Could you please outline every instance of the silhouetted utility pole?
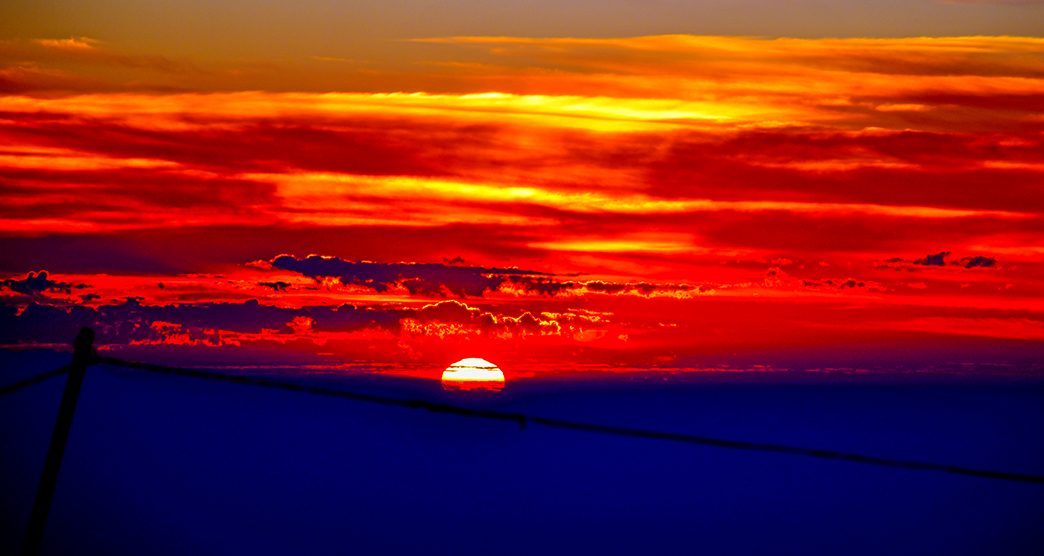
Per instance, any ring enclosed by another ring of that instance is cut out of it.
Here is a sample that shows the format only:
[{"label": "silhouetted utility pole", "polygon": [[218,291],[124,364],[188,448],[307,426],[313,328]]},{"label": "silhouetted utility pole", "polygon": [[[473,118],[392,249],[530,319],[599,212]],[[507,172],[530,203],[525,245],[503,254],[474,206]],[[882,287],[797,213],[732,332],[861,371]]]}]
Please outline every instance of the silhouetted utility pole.
[{"label": "silhouetted utility pole", "polygon": [[40,554],[48,516],[56,485],[67,440],[70,432],[79,395],[87,368],[93,361],[95,357],[93,349],[94,331],[84,326],[74,340],[74,354],[39,483],[22,550],[22,555],[33,556]]}]

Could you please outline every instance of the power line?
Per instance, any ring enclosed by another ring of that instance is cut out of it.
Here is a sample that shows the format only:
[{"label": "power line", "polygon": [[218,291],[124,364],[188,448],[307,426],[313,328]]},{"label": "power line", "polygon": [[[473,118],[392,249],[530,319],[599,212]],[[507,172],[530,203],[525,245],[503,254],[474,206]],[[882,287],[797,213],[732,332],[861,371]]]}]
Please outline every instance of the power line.
[{"label": "power line", "polygon": [[46,372],[24,380],[0,387],[0,395],[6,395],[22,389],[32,385],[40,383],[69,372],[70,366],[66,365],[51,371]]},{"label": "power line", "polygon": [[983,478],[1027,483],[1044,484],[1044,476],[1038,475],[979,469],[953,465],[887,458],[848,452],[766,443],[731,440],[698,435],[598,424],[537,416],[523,413],[471,408],[424,400],[407,399],[283,382],[260,377],[230,375],[194,369],[127,361],[110,357],[98,357],[93,362],[160,373],[318,395],[412,409],[421,409],[433,412],[516,423],[522,428],[531,423],[551,428],[634,438],[692,444],[719,448],[785,454],[912,470],[930,471]]}]

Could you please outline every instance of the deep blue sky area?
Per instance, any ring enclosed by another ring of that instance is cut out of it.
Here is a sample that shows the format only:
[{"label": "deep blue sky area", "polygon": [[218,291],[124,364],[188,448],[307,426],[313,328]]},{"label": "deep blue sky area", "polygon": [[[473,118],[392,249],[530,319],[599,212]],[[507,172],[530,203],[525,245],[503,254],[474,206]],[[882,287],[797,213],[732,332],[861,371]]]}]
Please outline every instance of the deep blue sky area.
[{"label": "deep blue sky area", "polygon": [[[552,430],[349,401],[94,366],[85,383],[48,530],[45,553],[166,554],[406,553],[445,554],[664,553],[751,554],[1035,554],[1044,544],[1044,486]],[[441,392],[436,383],[325,379],[323,384],[500,410],[730,438],[855,451],[883,456],[1040,474],[1044,471],[1044,454],[1039,441],[1044,412],[1044,385],[924,381],[873,384],[699,380],[665,386],[652,381],[517,383],[495,397],[460,398]],[[4,500],[0,552],[10,552],[19,544],[63,381],[52,380],[0,399]],[[5,354],[21,371],[4,372],[11,379],[65,358]]]}]

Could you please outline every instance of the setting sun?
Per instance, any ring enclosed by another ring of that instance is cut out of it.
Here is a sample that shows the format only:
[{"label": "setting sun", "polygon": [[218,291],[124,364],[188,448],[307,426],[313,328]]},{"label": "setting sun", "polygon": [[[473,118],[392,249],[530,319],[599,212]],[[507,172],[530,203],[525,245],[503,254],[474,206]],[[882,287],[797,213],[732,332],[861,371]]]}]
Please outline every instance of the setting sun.
[{"label": "setting sun", "polygon": [[503,389],[505,380],[502,370],[492,363],[480,358],[465,358],[449,366],[442,374],[442,386],[448,390],[486,390],[499,391]]}]

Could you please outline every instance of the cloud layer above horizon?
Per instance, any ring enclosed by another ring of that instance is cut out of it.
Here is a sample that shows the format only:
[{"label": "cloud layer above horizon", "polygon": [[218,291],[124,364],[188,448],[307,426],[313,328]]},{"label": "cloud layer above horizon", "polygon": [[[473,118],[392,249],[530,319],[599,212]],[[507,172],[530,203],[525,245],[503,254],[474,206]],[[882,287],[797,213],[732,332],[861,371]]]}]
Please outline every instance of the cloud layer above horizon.
[{"label": "cloud layer above horizon", "polygon": [[[0,46],[0,221],[4,343],[31,342],[32,319],[78,318],[108,328],[120,318],[139,327],[110,335],[113,345],[187,344],[213,350],[271,343],[322,358],[433,360],[471,349],[501,350],[546,366],[570,357],[627,367],[791,361],[782,351],[801,348],[815,361],[845,360],[856,366],[870,344],[894,351],[914,340],[955,364],[1033,352],[1044,339],[1044,39],[1011,37],[872,39],[782,39],[673,35],[626,38],[453,37],[412,41],[441,53],[421,72],[394,67],[297,68],[298,92],[270,86],[266,69],[234,71],[161,56],[131,54],[89,37],[5,41]],[[363,84],[356,92],[319,92],[332,72]],[[225,319],[229,311],[264,312],[263,325],[239,328]]]}]

